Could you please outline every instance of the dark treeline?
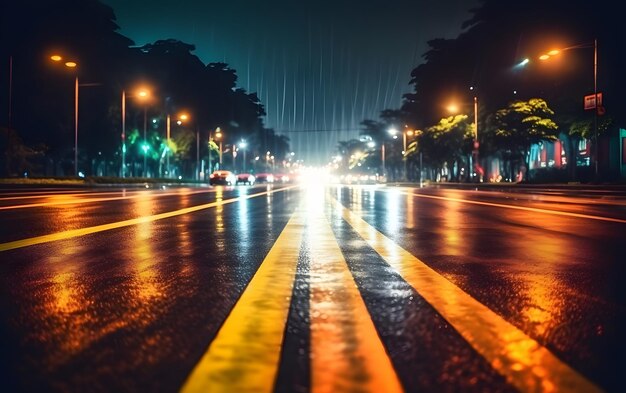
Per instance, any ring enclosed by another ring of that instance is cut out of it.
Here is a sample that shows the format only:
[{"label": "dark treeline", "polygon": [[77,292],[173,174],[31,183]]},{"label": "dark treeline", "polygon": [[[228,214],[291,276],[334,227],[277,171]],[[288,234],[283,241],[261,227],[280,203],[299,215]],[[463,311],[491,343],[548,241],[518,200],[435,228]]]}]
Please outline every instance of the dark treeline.
[{"label": "dark treeline", "polygon": [[[249,161],[269,150],[279,159],[289,151],[288,139],[263,126],[264,108],[257,96],[237,87],[237,72],[224,63],[204,64],[194,53],[194,45],[167,38],[141,47],[135,46],[132,40],[120,34],[113,9],[96,0],[60,0],[40,1],[26,0],[2,5],[1,18],[1,88],[2,126],[1,147],[4,159],[0,169],[0,176],[65,175],[74,175],[74,85],[76,76],[79,82],[78,168],[86,175],[121,175],[122,155],[127,163],[126,176],[165,176],[164,151],[168,146],[166,138],[166,117],[171,117],[171,175],[194,178],[197,159],[204,160],[208,172],[209,153],[214,168],[217,161],[219,141],[208,143],[218,126],[223,134],[224,167],[238,169],[243,166],[242,155],[232,159],[232,147],[243,139],[247,141],[247,157]],[[122,150],[122,90],[126,95],[126,154]],[[137,89],[145,86],[150,91],[149,101],[137,98]],[[78,67],[68,68],[63,64],[67,59],[76,62]],[[54,62],[50,58],[54,53],[63,56],[64,61]],[[184,111],[189,118],[179,125],[178,118]],[[146,142],[143,138],[144,114],[147,121]],[[143,168],[144,154],[147,168]]]},{"label": "dark treeline", "polygon": [[[609,179],[619,176],[619,164],[612,157],[619,153],[619,128],[626,128],[626,31],[620,22],[621,14],[617,3],[598,3],[576,0],[530,0],[522,2],[483,0],[463,26],[465,30],[455,39],[432,39],[422,61],[412,72],[409,81],[413,91],[405,95],[401,108],[383,111],[379,119],[363,121],[362,135],[373,137],[378,150],[383,142],[387,144],[387,174],[392,178],[401,176],[404,164],[401,152],[402,143],[393,142],[387,130],[395,126],[402,141],[402,132],[409,130],[407,151],[408,177],[415,180],[419,175],[418,168],[420,155],[426,176],[432,179],[448,170],[454,172],[448,179],[469,180],[474,134],[474,96],[478,103],[478,134],[481,171],[490,169],[496,159],[505,178],[513,180],[528,169],[531,144],[561,141],[569,163],[559,176],[572,180],[590,178],[593,165],[576,166],[578,142],[587,141],[592,145],[589,151],[595,155],[595,133],[597,128],[599,148],[598,159],[601,177]],[[594,40],[597,40],[597,90],[603,94],[603,105],[594,127],[594,110],[583,110],[583,96],[594,93]],[[380,169],[380,153],[362,155],[362,165]],[[546,61],[540,61],[537,57],[556,47],[568,49]],[[341,143],[340,152],[352,144],[352,150],[365,149],[367,138],[359,143]],[[453,116],[445,109],[453,100],[459,104],[459,113]],[[525,65],[518,65],[525,57],[531,60]]]}]

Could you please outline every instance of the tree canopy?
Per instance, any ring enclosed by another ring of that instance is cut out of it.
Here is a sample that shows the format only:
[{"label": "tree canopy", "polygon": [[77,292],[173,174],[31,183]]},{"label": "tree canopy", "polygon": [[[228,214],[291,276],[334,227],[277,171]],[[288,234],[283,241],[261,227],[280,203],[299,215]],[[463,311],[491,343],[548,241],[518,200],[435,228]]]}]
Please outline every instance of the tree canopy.
[{"label": "tree canopy", "polygon": [[[265,110],[257,95],[237,86],[237,72],[224,63],[216,62],[205,64],[194,54],[195,46],[172,38],[160,40],[138,47],[128,38],[120,34],[113,9],[97,0],[58,0],[46,1],[26,0],[5,5],[2,13],[0,53],[3,59],[11,60],[11,120],[2,121],[13,135],[11,145],[4,143],[5,158],[15,154],[16,144],[28,146],[43,157],[34,173],[71,174],[68,164],[73,160],[74,124],[74,78],[79,80],[79,122],[78,141],[81,169],[88,174],[95,172],[96,161],[102,161],[109,168],[120,167],[122,150],[122,91],[126,92],[127,163],[142,162],[144,154],[149,156],[149,165],[155,166],[165,147],[165,121],[168,114],[172,119],[172,141],[180,153],[173,158],[183,167],[192,168],[186,161],[194,160],[197,152],[204,158],[209,152],[209,132],[220,126],[223,131],[223,144],[231,147],[244,138],[264,143],[255,147],[258,151],[273,150],[276,145],[289,152],[288,139],[264,127]],[[70,69],[49,59],[53,53],[78,64],[75,69]],[[135,93],[139,86],[147,86],[151,96],[150,101],[139,101]],[[176,116],[184,111],[190,119],[180,125],[176,123]],[[150,123],[145,142],[143,136],[144,112]],[[2,75],[9,75],[9,61],[2,61]],[[8,78],[1,78],[2,91],[8,91]],[[196,152],[196,133],[201,137],[200,151]],[[2,95],[2,107],[8,107],[7,97]],[[2,169],[4,175],[9,174],[9,168],[5,164]],[[14,168],[10,174],[18,173]]]}]

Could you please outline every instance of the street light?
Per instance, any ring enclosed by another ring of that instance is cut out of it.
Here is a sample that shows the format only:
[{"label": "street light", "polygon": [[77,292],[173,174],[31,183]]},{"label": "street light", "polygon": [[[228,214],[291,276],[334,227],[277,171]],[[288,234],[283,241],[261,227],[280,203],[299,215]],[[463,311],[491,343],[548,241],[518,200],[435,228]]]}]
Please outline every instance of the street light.
[{"label": "street light", "polygon": [[[479,152],[478,129],[478,103],[477,96],[473,96],[474,123],[473,121],[474,129],[473,136],[472,155],[471,160],[470,167],[473,171],[472,176],[476,174],[479,176],[479,182],[482,182],[482,169],[479,163]],[[449,112],[454,113],[458,113],[459,109],[458,105],[452,102],[447,108]],[[470,86],[470,90],[474,90],[474,88]]]},{"label": "street light", "polygon": [[[593,94],[594,100],[594,157],[595,175],[597,178],[599,169],[598,166],[598,128],[597,124],[598,112],[600,109],[598,100],[599,96],[597,85],[598,59],[598,50],[597,39],[594,39],[593,43],[578,44],[561,49],[554,49],[540,56],[539,59],[543,61],[547,60],[563,52],[574,49],[593,48],[593,78],[594,90]],[[528,63],[528,59],[524,59],[524,64]]]},{"label": "street light", "polygon": [[[171,128],[171,115],[168,113],[166,117],[166,136],[167,140],[166,155],[166,166],[168,174],[168,177],[171,177],[170,158],[170,153],[169,155],[170,150]],[[188,115],[184,114],[180,114],[177,120],[177,124],[180,125],[184,122],[183,121],[188,119]]]},{"label": "street light", "polygon": [[[75,80],[75,89],[74,110],[75,114],[74,119],[74,124],[75,138],[74,145],[74,170],[75,176],[78,176],[78,166],[77,162],[78,156],[78,116],[79,94],[79,83],[78,76],[76,73]],[[63,57],[57,54],[50,56],[50,60],[54,62],[61,62],[63,59]],[[74,61],[66,61],[65,66],[72,69],[76,69],[78,64]]]},{"label": "street light", "polygon": [[247,142],[244,140],[242,140],[239,144],[240,149],[244,150],[243,151],[243,173],[247,172],[246,171],[246,152]]},{"label": "street light", "polygon": [[215,137],[219,142],[219,168],[222,169],[223,159],[223,150],[222,146],[223,140],[222,141],[223,135],[220,127],[217,127],[215,133]]},{"label": "street light", "polygon": [[[386,158],[385,145],[384,136],[381,145],[382,170],[382,174],[386,177]],[[388,133],[392,136],[393,139],[397,139],[397,135],[399,132],[396,128],[392,127],[392,128],[388,129]]]},{"label": "street light", "polygon": [[413,130],[408,128],[408,125],[405,125],[405,129],[403,133],[403,149],[402,153],[404,157],[404,177],[405,181],[408,181],[407,166],[407,157],[406,159],[407,151],[407,136],[411,136],[415,135]]},{"label": "street light", "polygon": [[[144,121],[143,140],[142,149],[144,152],[143,175],[145,178],[147,171],[146,167],[147,165],[146,161],[147,151],[146,147],[147,145],[147,101],[150,97],[150,91],[145,88],[140,88],[136,94],[127,97],[136,97],[144,102]],[[122,169],[121,174],[123,178],[125,177],[126,167],[125,157],[126,155],[126,147],[125,143],[126,135],[125,129],[126,117],[126,100],[127,96],[125,90],[122,90],[122,161]]]},{"label": "street light", "polygon": [[147,177],[147,118],[147,102],[150,96],[149,91],[145,89],[138,90],[137,96],[140,100],[144,102],[144,118],[143,141],[144,158],[143,162],[143,178]]}]

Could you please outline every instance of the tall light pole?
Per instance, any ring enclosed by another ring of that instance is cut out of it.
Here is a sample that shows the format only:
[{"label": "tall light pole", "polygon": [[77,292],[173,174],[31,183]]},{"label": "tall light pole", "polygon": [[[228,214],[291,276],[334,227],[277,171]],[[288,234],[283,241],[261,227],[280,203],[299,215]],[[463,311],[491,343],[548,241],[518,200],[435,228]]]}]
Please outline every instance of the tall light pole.
[{"label": "tall light pole", "polygon": [[[75,133],[74,144],[74,170],[75,176],[78,176],[78,161],[77,163],[78,157],[78,121],[79,99],[79,80],[77,75],[75,78],[75,84],[74,115],[75,113],[74,120],[74,129]],[[65,65],[71,67],[76,67],[76,63],[69,62]],[[73,66],[67,64],[74,64]]]},{"label": "tall light pole", "polygon": [[[473,124],[474,128],[472,142],[472,154],[470,158],[470,163],[469,167],[470,173],[470,179],[476,175],[479,177],[477,181],[482,182],[482,169],[479,163],[479,152],[478,129],[478,101],[477,96],[473,96],[473,103],[474,119]],[[454,114],[458,113],[459,109],[458,104],[453,103],[448,105],[447,109],[450,113]],[[473,85],[469,90],[474,90]],[[465,107],[470,104],[464,104]]]},{"label": "tall light pole", "polygon": [[[74,131],[75,135],[74,142],[74,172],[75,176],[78,176],[78,165],[77,161],[78,157],[78,117],[79,95],[79,82],[78,75],[75,76],[74,99]],[[77,65],[76,61],[65,61],[65,66],[72,69],[76,69]],[[59,55],[53,55],[49,58],[55,62],[59,62],[63,60],[63,57]]]},{"label": "tall light pole", "polygon": [[[125,90],[123,89],[121,99],[122,125],[122,166],[121,175],[124,179],[126,170],[126,147],[125,143],[126,137],[125,129],[126,119],[126,100],[127,96]],[[147,172],[146,169],[147,140],[146,138],[147,128],[147,104],[144,104],[144,121],[143,144],[142,149],[144,153],[143,176],[145,177]],[[145,89],[141,89],[134,95],[145,102],[149,97],[149,91]],[[133,95],[128,96],[133,98]]]},{"label": "tall light pole", "polygon": [[[385,175],[385,145],[384,140],[383,138],[382,148],[382,152],[383,170],[383,175]],[[393,139],[397,139],[398,137],[397,135],[399,131],[395,128],[393,127],[388,130],[389,135],[391,135]]]},{"label": "tall light pole", "polygon": [[[171,130],[171,115],[168,113],[166,117],[166,137],[167,141],[166,152],[166,166],[169,178],[171,178],[170,158],[170,152]],[[177,124],[181,126],[182,122],[188,120],[188,115],[183,113],[178,116]]]},{"label": "tall light pole", "polygon": [[[597,38],[595,38],[592,44],[588,43],[575,45],[561,49],[554,49],[546,53],[539,56],[539,60],[547,60],[565,51],[576,49],[589,48],[593,47],[593,80],[594,90],[593,94],[594,98],[594,105],[592,109],[594,110],[594,168],[596,179],[599,173],[598,152],[598,127],[597,123],[598,119],[598,112],[600,109],[598,100],[599,96],[597,85],[598,63],[598,47]],[[529,61],[529,59],[525,59],[521,64],[526,65]]]},{"label": "tall light pole", "polygon": [[195,174],[196,180],[200,180],[200,168],[199,155],[200,145],[199,132],[199,128],[197,124],[196,127],[196,169]]},{"label": "tall light pole", "polygon": [[385,143],[383,139],[381,146],[381,150],[382,168],[382,175],[386,178],[385,158]]},{"label": "tall light pole", "polygon": [[242,140],[239,144],[240,149],[244,150],[243,151],[243,173],[247,172],[246,171],[246,152],[247,142],[244,140]]},{"label": "tall light pole", "polygon": [[212,158],[211,145],[212,137],[211,132],[209,129],[208,136],[208,173],[211,174],[212,172]]},{"label": "tall light pole", "polygon": [[222,169],[223,161],[223,150],[222,145],[223,139],[223,135],[220,127],[217,127],[216,130],[215,134],[215,138],[219,141],[219,169]]},{"label": "tall light pole", "polygon": [[144,117],[143,140],[143,144],[142,148],[144,157],[143,158],[143,178],[147,177],[147,152],[148,148],[147,141],[147,101],[149,94],[147,90],[141,89],[137,94],[139,98],[144,102]]},{"label": "tall light pole", "polygon": [[[12,96],[13,74],[13,60],[12,56],[9,56],[9,75],[8,108],[8,122],[7,131],[9,134],[11,130],[12,120]],[[7,135],[7,140],[8,142],[9,138]]]},{"label": "tall light pole", "polygon": [[171,118],[169,113],[168,112],[166,119],[166,164],[167,176],[171,178],[170,167],[169,148],[170,144],[170,140]]},{"label": "tall light pole", "polygon": [[594,137],[595,141],[594,145],[595,155],[595,175],[597,179],[599,169],[598,166],[598,129],[597,125],[598,109],[598,102],[597,79],[598,58],[597,53],[597,39],[594,39],[594,101],[595,105],[594,112]]},{"label": "tall light pole", "polygon": [[122,140],[122,160],[121,177],[125,179],[126,164],[125,160],[126,154],[126,148],[125,141],[126,137],[125,128],[126,106],[125,104],[126,98],[125,90],[122,90],[121,109],[122,107],[122,132],[121,136]]},{"label": "tall light pole", "polygon": [[408,136],[412,136],[414,135],[414,131],[412,129],[408,129],[408,125],[405,125],[405,129],[403,133],[403,150],[404,172],[404,177],[405,181],[408,181],[407,164],[407,134]]},{"label": "tall light pole", "polygon": [[478,103],[477,96],[474,96],[474,133],[473,150],[472,150],[474,158],[474,166],[473,170],[476,172],[479,177],[479,182],[482,182],[482,178],[481,169],[479,162],[479,152],[478,129]]}]

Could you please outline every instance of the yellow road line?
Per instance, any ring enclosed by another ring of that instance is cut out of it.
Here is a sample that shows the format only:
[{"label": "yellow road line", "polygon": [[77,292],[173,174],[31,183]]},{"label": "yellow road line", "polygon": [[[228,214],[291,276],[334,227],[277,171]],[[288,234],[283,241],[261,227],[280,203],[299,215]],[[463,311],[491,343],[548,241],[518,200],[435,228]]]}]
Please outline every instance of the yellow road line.
[{"label": "yellow road line", "polygon": [[300,214],[296,213],[291,218],[231,312],[206,352],[191,373],[182,388],[181,392],[269,392],[273,391],[290,303],[304,227],[304,222]]},{"label": "yellow road line", "polygon": [[598,216],[583,214],[559,211],[555,210],[536,208],[504,204],[487,202],[469,200],[465,199],[422,194],[417,193],[405,192],[405,194],[410,194],[422,198],[434,199],[451,201],[472,204],[485,206],[505,208],[519,210],[530,211],[534,212],[579,218],[591,219],[595,220],[620,223],[626,223],[626,219],[620,219],[608,217]]},{"label": "yellow road line", "polygon": [[522,392],[553,392],[599,392],[600,388],[561,361],[547,349],[469,295],[378,231],[353,212],[347,209],[335,200],[336,207],[341,209],[343,217],[375,251],[379,254],[429,303],[451,324],[472,347],[486,359],[497,372],[504,376],[506,380]]},{"label": "yellow road line", "polygon": [[287,190],[285,189],[267,191],[255,194],[243,196],[231,199],[213,202],[205,204],[177,210],[149,216],[145,216],[106,224],[54,233],[0,244],[0,252],[45,243],[73,238],[90,234],[154,221],[186,214],[210,208],[235,202],[243,199],[247,199],[273,193],[278,191]]},{"label": "yellow road line", "polygon": [[[201,190],[203,191],[180,192],[157,193],[147,192],[136,192],[130,195],[109,197],[74,199],[66,199],[69,198],[81,197],[88,196],[85,194],[61,194],[53,196],[41,196],[36,198],[48,198],[59,199],[54,201],[25,204],[20,205],[0,206],[0,210],[8,210],[26,208],[53,206],[62,205],[74,205],[86,203],[101,202],[105,202],[119,200],[134,199],[150,197],[156,198],[166,196],[174,196],[189,195],[214,192],[214,190]],[[109,193],[101,193],[105,195]]]},{"label": "yellow road line", "polygon": [[310,317],[311,339],[311,389],[312,393],[345,391],[362,392],[402,392],[403,390],[392,364],[378,335],[367,309],[341,251],[329,223],[322,213],[315,218],[307,220],[310,237],[310,254],[312,258],[310,269]]}]

